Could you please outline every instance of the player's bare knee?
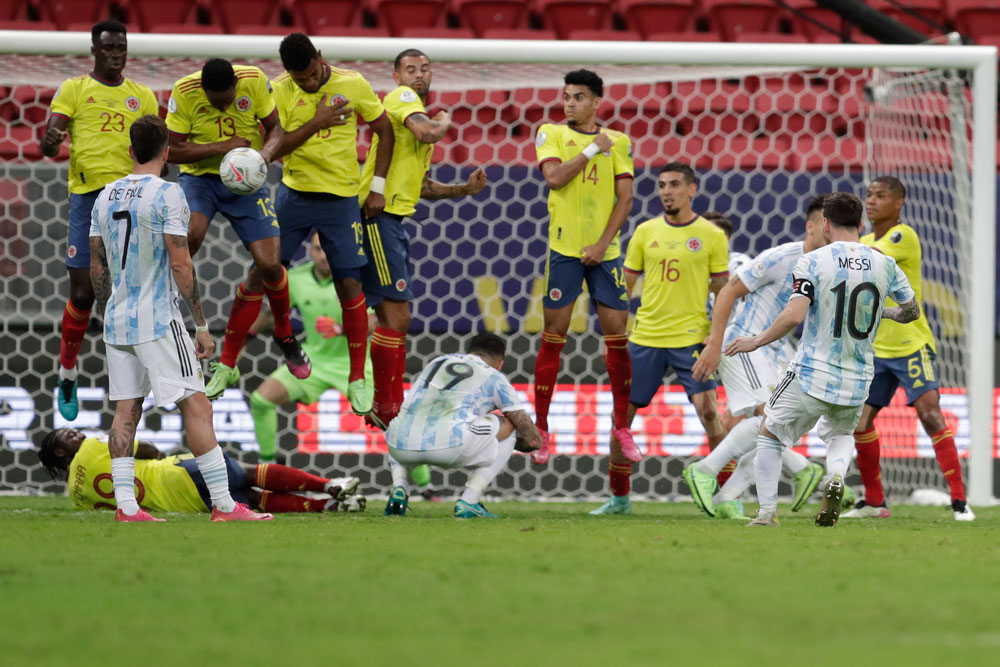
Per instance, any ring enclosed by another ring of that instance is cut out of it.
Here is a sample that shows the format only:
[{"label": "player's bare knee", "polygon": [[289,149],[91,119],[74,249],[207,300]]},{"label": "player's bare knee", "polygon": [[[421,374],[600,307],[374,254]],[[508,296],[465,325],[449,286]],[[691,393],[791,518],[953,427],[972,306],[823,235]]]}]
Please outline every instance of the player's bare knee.
[{"label": "player's bare knee", "polygon": [[186,424],[187,420],[197,421],[206,421],[211,422],[213,413],[212,406],[205,393],[201,392],[194,392],[176,402],[179,409]]},{"label": "player's bare knee", "polygon": [[946,421],[938,403],[936,402],[930,405],[921,405],[917,403],[914,404],[918,418],[928,434],[935,434],[947,427]]}]

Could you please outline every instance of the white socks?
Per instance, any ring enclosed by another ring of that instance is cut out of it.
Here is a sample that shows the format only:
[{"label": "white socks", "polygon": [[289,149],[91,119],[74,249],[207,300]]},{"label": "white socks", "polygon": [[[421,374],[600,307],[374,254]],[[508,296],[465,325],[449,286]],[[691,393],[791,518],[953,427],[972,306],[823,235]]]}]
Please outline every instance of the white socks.
[{"label": "white socks", "polygon": [[400,486],[405,489],[408,488],[409,483],[408,478],[409,477],[408,470],[390,457],[393,488]]},{"label": "white socks", "polygon": [[135,461],[134,457],[111,458],[112,480],[117,507],[128,515],[135,515],[139,509],[135,494],[134,479],[134,473]]},{"label": "white socks", "polygon": [[752,416],[738,423],[725,437],[713,451],[695,465],[700,472],[716,476],[731,459],[738,459],[745,453],[754,449],[760,429],[761,416]]},{"label": "white socks", "polygon": [[789,448],[784,448],[782,454],[782,463],[785,470],[789,476],[793,476],[808,466],[809,462],[807,458]]},{"label": "white socks", "polygon": [[717,495],[717,502],[731,501],[739,498],[747,488],[754,484],[754,475],[753,466],[756,453],[755,449],[746,453],[738,460],[736,468],[730,477],[722,487]]},{"label": "white socks", "polygon": [[235,502],[230,494],[227,466],[221,448],[217,446],[208,452],[195,458],[198,468],[207,487],[214,507],[225,513],[232,512],[235,507]]},{"label": "white socks", "polygon": [[65,380],[76,381],[78,376],[78,371],[76,367],[69,369],[64,368],[60,363],[59,366],[58,376],[60,381]]},{"label": "white socks", "polygon": [[853,435],[841,435],[831,438],[827,443],[827,473],[830,475],[840,475],[843,479],[846,475],[854,448],[854,440]]},{"label": "white socks", "polygon": [[490,465],[475,469],[471,474],[460,499],[470,504],[476,504],[480,502],[481,495],[486,488],[506,466],[513,452],[517,433],[513,433],[504,440],[500,441],[496,458]]},{"label": "white socks", "polygon": [[783,446],[778,440],[759,434],[757,442],[757,448],[753,466],[761,515],[766,513],[775,514],[778,501],[778,484],[781,472],[781,453]]}]

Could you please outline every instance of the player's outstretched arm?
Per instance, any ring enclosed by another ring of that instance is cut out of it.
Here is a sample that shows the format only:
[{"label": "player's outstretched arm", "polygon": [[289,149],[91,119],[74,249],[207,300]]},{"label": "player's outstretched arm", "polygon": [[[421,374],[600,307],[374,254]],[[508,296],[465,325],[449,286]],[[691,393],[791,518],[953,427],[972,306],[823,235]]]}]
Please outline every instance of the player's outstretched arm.
[{"label": "player's outstretched arm", "polygon": [[783,337],[795,329],[805,318],[810,305],[810,300],[799,294],[793,294],[784,309],[770,326],[759,335],[752,337],[740,337],[731,342],[725,349],[725,354],[730,357],[740,353],[750,352],[779,339]]},{"label": "player's outstretched arm", "polygon": [[421,198],[429,200],[435,200],[475,195],[482,191],[487,185],[487,179],[484,170],[480,167],[471,174],[465,184],[449,185],[434,181],[425,176],[421,186]]},{"label": "player's outstretched arm", "polygon": [[210,358],[215,345],[207,329],[207,325],[201,303],[197,280],[188,247],[187,236],[164,234],[171,266],[172,273],[179,290],[192,314],[196,325],[196,352],[199,359]]},{"label": "player's outstretched arm", "polygon": [[279,116],[276,109],[271,115],[260,121],[265,131],[262,147],[259,152],[266,162],[269,164],[275,160],[277,152],[282,146],[285,133],[280,121]]},{"label": "player's outstretched arm", "polygon": [[721,347],[725,334],[725,329],[735,301],[749,294],[749,290],[738,276],[733,275],[718,293],[712,315],[711,329],[709,335],[704,342],[704,347],[693,367],[692,371],[696,380],[703,382],[717,370],[721,356]]},{"label": "player's outstretched arm", "polygon": [[111,294],[111,279],[106,254],[106,250],[102,238],[98,236],[90,237],[91,260],[90,271],[91,280],[99,312],[103,315],[106,311],[106,304]]},{"label": "player's outstretched arm", "polygon": [[295,130],[285,132],[280,146],[274,155],[273,159],[278,159],[294,151],[319,131],[347,124],[354,113],[354,108],[348,106],[348,102],[344,100],[338,101],[335,105],[328,104],[329,94],[324,94],[317,105],[315,114],[311,119]]},{"label": "player's outstretched arm", "polygon": [[542,172],[548,186],[553,190],[559,190],[573,180],[586,166],[597,153],[609,151],[613,144],[613,140],[605,132],[600,132],[588,146],[579,154],[570,160],[563,162],[552,161],[544,162],[541,166]]},{"label": "player's outstretched arm", "polygon": [[608,222],[598,242],[583,248],[581,260],[585,266],[598,266],[603,260],[608,247],[623,226],[632,208],[633,200],[633,193],[634,179],[629,176],[615,180],[615,186],[617,201],[609,217]]},{"label": "player's outstretched arm", "polygon": [[386,113],[384,114],[370,124],[373,130],[378,137],[378,144],[375,157],[374,173],[370,191],[362,207],[363,216],[367,219],[377,216],[385,207],[384,182],[390,166],[395,143],[395,138],[391,121]]},{"label": "player's outstretched arm", "polygon": [[534,451],[540,448],[542,444],[542,438],[540,433],[525,410],[515,410],[510,412],[505,412],[504,416],[508,418],[514,426],[516,435],[515,450],[522,452],[529,452]]},{"label": "player's outstretched arm", "polygon": [[171,132],[169,142],[168,162],[176,164],[192,163],[214,156],[224,155],[235,148],[250,147],[250,141],[240,136],[235,136],[223,141],[204,144],[198,144],[188,141],[186,135],[178,135]]},{"label": "player's outstretched arm", "polygon": [[60,145],[66,138],[69,119],[61,115],[50,115],[47,121],[45,131],[40,141],[39,147],[42,154],[47,157],[57,157]]},{"label": "player's outstretched arm", "polygon": [[910,323],[920,318],[920,310],[919,305],[915,298],[912,300],[897,307],[887,307],[883,309],[883,317],[893,320],[900,323]]},{"label": "player's outstretched arm", "polygon": [[423,113],[414,113],[408,116],[404,122],[407,129],[422,143],[430,144],[435,143],[443,138],[451,126],[450,115],[442,109],[432,119]]}]

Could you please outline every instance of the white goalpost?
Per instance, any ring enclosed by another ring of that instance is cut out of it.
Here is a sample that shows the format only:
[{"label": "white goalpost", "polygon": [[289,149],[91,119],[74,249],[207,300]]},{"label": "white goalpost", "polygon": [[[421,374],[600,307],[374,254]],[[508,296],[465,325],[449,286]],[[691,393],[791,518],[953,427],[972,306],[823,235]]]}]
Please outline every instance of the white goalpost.
[{"label": "white goalpost", "polygon": [[[601,73],[607,87],[601,122],[630,134],[636,151],[636,204],[622,237],[627,240],[636,224],[661,212],[654,192],[655,166],[675,159],[691,161],[701,179],[695,210],[717,209],[737,220],[734,249],[754,253],[802,235],[805,203],[813,195],[844,188],[859,194],[867,177],[888,173],[901,177],[910,192],[902,218],[917,227],[924,244],[925,302],[938,342],[943,404],[966,462],[970,505],[992,503],[997,395],[993,385],[995,312],[997,52],[993,47],[503,41],[320,37],[313,40],[328,61],[362,72],[381,95],[392,89],[391,62],[403,48],[421,48],[436,63],[430,108],[451,110],[456,127],[435,149],[433,174],[437,180],[459,180],[476,166],[487,168],[491,188],[478,198],[422,204],[411,227],[417,296],[409,353],[409,377],[434,354],[456,351],[471,330],[488,329],[507,335],[511,352],[508,373],[528,400],[540,318],[541,277],[545,243],[545,190],[533,162],[533,133],[542,122],[562,122],[558,93],[564,71],[583,66]],[[58,490],[41,475],[30,448],[45,430],[63,425],[54,409],[52,376],[65,297],[65,162],[42,159],[35,148],[51,94],[63,79],[90,71],[90,34],[0,31],[0,197],[6,216],[0,220],[0,275],[5,285],[0,295],[0,397],[11,409],[0,417],[0,491]],[[497,493],[510,498],[592,498],[604,494],[610,399],[593,318],[583,298],[574,319],[550,419],[557,437],[557,455],[546,469],[517,456],[497,482]],[[388,481],[384,442],[347,415],[346,399],[331,391],[314,406],[289,406],[282,420],[279,449],[291,462],[319,473],[361,470],[366,492],[381,493]],[[128,76],[153,88],[164,105],[172,83],[214,56],[256,64],[272,77],[282,71],[276,55],[281,37],[129,34]],[[636,469],[634,487],[639,496],[670,499],[686,494],[679,476],[686,457],[705,453],[703,431],[682,393],[668,387],[636,424],[637,441],[648,456]],[[916,487],[944,486],[929,444],[912,415],[894,401],[883,469],[890,496],[899,501]],[[248,263],[227,223],[216,220],[196,262],[213,331],[221,331],[235,282]],[[277,363],[267,345],[251,342],[242,361],[244,381],[216,403],[216,427],[222,441],[238,446],[251,461],[256,447],[246,399]],[[76,427],[96,431],[108,425],[99,334],[91,332],[81,357],[81,414]],[[183,443],[177,418],[150,409],[139,433],[167,450]],[[433,487],[451,489],[464,483],[461,473],[435,474]],[[801,451],[822,457],[821,442],[809,436]]]}]

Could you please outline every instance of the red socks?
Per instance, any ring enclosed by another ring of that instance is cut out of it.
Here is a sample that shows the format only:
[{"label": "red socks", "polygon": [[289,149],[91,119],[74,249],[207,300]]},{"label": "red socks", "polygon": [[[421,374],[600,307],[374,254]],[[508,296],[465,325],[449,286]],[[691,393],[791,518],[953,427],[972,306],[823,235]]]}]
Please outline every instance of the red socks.
[{"label": "red socks", "polygon": [[67,301],[62,319],[61,340],[59,360],[62,367],[69,370],[76,367],[78,354],[89,323],[91,310],[82,311],[75,308],[71,302]]},{"label": "red socks", "polygon": [[732,460],[723,466],[723,467],[717,475],[717,481],[720,489],[733,474],[736,469],[736,460]]},{"label": "red socks", "polygon": [[855,432],[855,443],[857,454],[857,463],[865,489],[865,501],[867,505],[874,506],[882,505],[885,501],[880,472],[880,445],[878,432],[874,427],[866,431]]},{"label": "red socks", "polygon": [[952,501],[966,499],[959,458],[953,435],[947,427],[931,436],[937,460],[948,484]]},{"label": "red socks", "polygon": [[258,464],[256,468],[254,486],[271,491],[305,491],[323,493],[329,480],[286,466],[278,464]]},{"label": "red socks", "polygon": [[282,278],[276,283],[263,282],[263,287],[268,298],[274,322],[274,338],[282,339],[292,335],[292,330],[290,320],[290,301],[287,272],[282,266]]},{"label": "red socks", "polygon": [[[541,345],[536,360],[534,371],[534,388],[536,419],[536,424],[539,429],[548,431],[547,418],[555,384],[558,377],[561,351],[566,342],[566,336],[547,332],[543,332]],[[609,373],[611,363],[609,359]]]},{"label": "red socks", "polygon": [[400,356],[405,360],[405,344],[406,334],[385,327],[377,326],[372,337],[371,352],[373,368],[375,396],[375,405],[379,408],[379,417],[394,416],[402,402],[403,388],[403,377],[400,373]]},{"label": "red socks", "polygon": [[627,420],[631,383],[632,370],[630,357],[627,346],[627,334],[604,336],[607,350],[607,360],[606,365],[610,380],[611,389],[613,397],[613,424],[616,429],[629,426]]},{"label": "red socks", "polygon": [[342,314],[343,330],[348,342],[350,361],[349,383],[365,378],[365,365],[367,350],[368,328],[368,318],[365,298],[363,294],[359,294],[355,299],[342,303]]},{"label": "red socks", "polygon": [[610,462],[609,467],[610,489],[613,496],[621,497],[628,496],[630,489],[630,479],[632,468],[631,463],[620,463]]},{"label": "red socks", "polygon": [[[262,305],[263,295],[259,293],[249,293],[242,283],[238,287],[229,315],[225,332],[223,347],[220,357],[220,363],[234,369],[248,333],[260,312]],[[287,278],[285,284],[285,297],[287,306]],[[275,331],[277,336],[277,313],[275,313],[276,326]],[[287,324],[288,317],[286,308],[285,320]],[[275,302],[272,300],[272,309]],[[290,324],[288,330],[290,336]]]},{"label": "red socks", "polygon": [[259,503],[259,509],[264,512],[281,513],[322,512],[328,501],[327,499],[313,498],[291,494],[285,494],[262,491]]}]

